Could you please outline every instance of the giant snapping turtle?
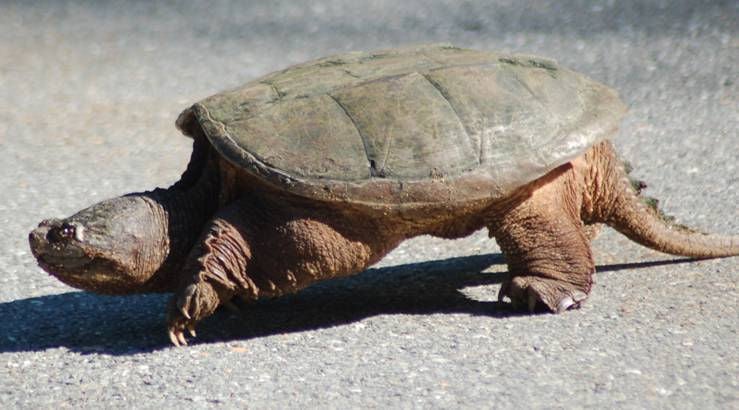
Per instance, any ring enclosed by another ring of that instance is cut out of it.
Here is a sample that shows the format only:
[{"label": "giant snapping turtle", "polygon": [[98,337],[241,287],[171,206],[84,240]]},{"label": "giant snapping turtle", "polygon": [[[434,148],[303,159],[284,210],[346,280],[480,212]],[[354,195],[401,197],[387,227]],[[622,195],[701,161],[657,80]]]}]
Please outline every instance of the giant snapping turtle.
[{"label": "giant snapping turtle", "polygon": [[30,235],[31,248],[41,267],[68,285],[101,293],[174,292],[169,313],[169,336],[175,345],[185,344],[184,330],[194,334],[194,325],[235,296],[251,299],[297,291],[316,281],[356,273],[375,263],[405,239],[424,234],[457,239],[486,226],[505,254],[510,274],[498,297],[509,297],[515,305],[558,312],[579,306],[590,292],[594,265],[589,242],[600,222],[611,226],[635,241],[659,251],[701,258],[739,255],[738,237],[708,236],[669,222],[641,196],[606,138],[614,133],[626,109],[612,89],[543,58],[485,52],[436,45],[365,53],[349,53],[297,65],[208,98],[185,110],[176,121],[180,130],[195,141],[191,160],[180,181],[171,187],[106,200],[65,219],[44,220]]}]

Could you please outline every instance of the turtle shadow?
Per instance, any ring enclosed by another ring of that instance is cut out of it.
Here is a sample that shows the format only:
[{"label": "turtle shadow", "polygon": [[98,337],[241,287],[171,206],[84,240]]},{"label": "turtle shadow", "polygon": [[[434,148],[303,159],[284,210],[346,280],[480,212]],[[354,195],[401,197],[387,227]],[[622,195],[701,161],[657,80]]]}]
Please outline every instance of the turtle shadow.
[{"label": "turtle shadow", "polygon": [[[296,294],[249,304],[239,316],[223,309],[201,323],[197,343],[239,340],[332,327],[359,321],[365,318],[385,314],[411,314],[460,313],[502,318],[523,314],[511,309],[509,304],[496,301],[497,287],[482,288],[483,300],[474,299],[463,292],[465,288],[500,284],[505,279],[506,272],[486,272],[488,267],[505,263],[501,254],[480,255],[370,269],[353,276],[319,283]],[[0,353],[65,348],[84,354],[124,355],[155,351],[170,346],[163,327],[166,321],[164,311],[169,295],[103,296],[85,292],[70,292],[62,294],[21,299],[0,304]],[[686,262],[691,260],[683,259],[599,266],[600,272]]]},{"label": "turtle shadow", "polygon": [[[482,255],[369,269],[353,276],[320,282],[295,294],[248,304],[239,317],[224,308],[198,326],[198,343],[242,339],[331,327],[358,321],[370,316],[385,314],[418,314],[452,312],[493,315],[506,314],[505,304],[472,300],[459,291],[465,287],[501,283],[504,274],[484,272],[489,266],[504,263],[501,254]],[[53,348],[66,348],[76,352],[122,355],[153,351],[170,346],[165,330],[165,307],[171,295],[161,294],[123,296],[105,296],[75,290],[68,293],[28,298],[0,304],[0,352],[35,351]]]}]

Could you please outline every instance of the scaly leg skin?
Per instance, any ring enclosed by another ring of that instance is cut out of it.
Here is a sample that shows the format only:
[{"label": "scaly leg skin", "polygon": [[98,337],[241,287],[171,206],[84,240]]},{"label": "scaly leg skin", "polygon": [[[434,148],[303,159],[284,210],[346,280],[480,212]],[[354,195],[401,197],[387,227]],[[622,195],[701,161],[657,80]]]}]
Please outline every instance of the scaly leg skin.
[{"label": "scaly leg skin", "polygon": [[509,297],[514,308],[526,308],[533,312],[539,304],[554,312],[559,313],[569,309],[578,308],[587,297],[591,289],[594,264],[589,243],[590,236],[583,227],[580,217],[580,198],[572,171],[567,171],[533,192],[532,196],[496,220],[490,227],[490,232],[495,237],[505,256],[509,267],[509,279],[504,282],[499,294],[499,300]]},{"label": "scaly leg skin", "polygon": [[172,343],[177,346],[188,345],[184,335],[185,329],[192,337],[196,337],[195,325],[198,321],[214,312],[223,300],[227,300],[230,298],[219,293],[215,287],[206,281],[201,281],[189,285],[171,300],[169,311],[169,327],[168,331],[169,337]]},{"label": "scaly leg skin", "polygon": [[183,281],[170,302],[168,318],[168,331],[170,339],[175,346],[187,345],[184,334],[186,330],[191,336],[195,337],[195,326],[199,321],[213,313],[220,305],[228,303],[237,292],[247,292],[255,286],[244,275],[247,264],[251,258],[251,252],[246,237],[244,218],[237,203],[218,213],[210,223],[198,244],[193,248],[183,269]]},{"label": "scaly leg skin", "polygon": [[284,201],[278,206],[268,203],[252,203],[247,199],[242,199],[218,212],[200,242],[193,250],[185,268],[185,279],[171,302],[169,321],[169,336],[175,345],[186,345],[185,331],[193,332],[196,323],[211,314],[220,305],[227,306],[234,295],[248,300],[294,292],[316,281],[359,272],[378,260],[398,243],[399,239],[382,235],[375,227],[362,225],[362,221],[325,209],[306,209],[293,207]]}]

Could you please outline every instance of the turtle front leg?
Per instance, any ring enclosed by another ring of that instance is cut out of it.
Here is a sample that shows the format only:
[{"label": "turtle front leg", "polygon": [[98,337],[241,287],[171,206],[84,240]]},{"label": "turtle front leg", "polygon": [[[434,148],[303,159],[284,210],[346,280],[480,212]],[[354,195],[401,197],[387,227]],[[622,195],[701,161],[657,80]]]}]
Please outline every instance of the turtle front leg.
[{"label": "turtle front leg", "polygon": [[248,225],[244,211],[238,202],[217,213],[206,229],[198,243],[191,252],[183,269],[179,287],[170,302],[168,318],[168,331],[170,339],[174,345],[178,346],[187,344],[184,334],[186,330],[191,336],[195,337],[195,325],[200,321],[214,312],[221,305],[229,302],[236,293],[247,293],[255,290],[246,273],[252,255],[247,236]]},{"label": "turtle front leg", "polygon": [[586,230],[580,218],[580,197],[572,173],[567,172],[535,190],[532,196],[514,208],[499,216],[489,227],[505,256],[509,267],[509,279],[504,282],[499,294],[499,301],[508,296],[515,308],[526,308],[533,312],[540,304],[550,311],[559,313],[569,309],[578,308],[587,297],[592,287],[592,278],[595,268],[589,241],[594,232],[593,227]]},{"label": "turtle front leg", "polygon": [[214,312],[219,305],[226,304],[235,296],[249,300],[295,292],[317,281],[353,274],[376,262],[399,243],[402,237],[388,234],[366,218],[341,213],[331,209],[295,207],[281,199],[275,202],[263,198],[259,201],[244,198],[219,211],[206,230],[199,244],[193,250],[186,265],[184,278],[170,305],[169,326],[170,337],[175,345],[186,344],[184,333],[193,330],[197,322]]}]

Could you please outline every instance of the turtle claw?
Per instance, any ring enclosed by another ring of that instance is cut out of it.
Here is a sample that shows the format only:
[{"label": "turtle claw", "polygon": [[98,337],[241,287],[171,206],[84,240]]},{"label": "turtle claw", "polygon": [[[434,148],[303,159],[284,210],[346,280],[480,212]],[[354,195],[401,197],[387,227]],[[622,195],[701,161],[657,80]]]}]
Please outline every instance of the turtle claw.
[{"label": "turtle claw", "polygon": [[531,313],[535,312],[540,305],[554,313],[562,313],[568,310],[579,308],[588,295],[571,284],[557,280],[533,276],[516,276],[504,282],[498,294],[498,301],[502,302],[505,297],[509,297],[513,309],[517,310],[526,309]]},{"label": "turtle claw", "polygon": [[194,326],[194,324],[187,324],[180,322],[170,324],[168,331],[168,335],[170,340],[173,345],[178,347],[183,346],[189,345],[185,336],[184,331],[186,330],[192,338],[197,337]]},{"label": "turtle claw", "polygon": [[580,291],[576,291],[571,294],[565,297],[560,300],[557,307],[557,313],[561,313],[569,309],[579,308],[582,301],[583,301],[588,297],[585,293]]},{"label": "turtle claw", "polygon": [[185,337],[184,332],[186,329],[192,337],[196,337],[195,329],[194,328],[194,324],[190,323],[186,323],[180,318],[178,319],[170,319],[170,323],[168,333],[169,338],[173,345],[179,347],[188,345],[187,339]]},{"label": "turtle claw", "polygon": [[192,338],[197,336],[195,329],[196,321],[191,318],[187,313],[185,309],[178,309],[174,307],[170,309],[170,313],[168,331],[169,338],[173,345],[178,346],[187,346],[188,344],[184,334],[186,330]]},{"label": "turtle claw", "polygon": [[181,332],[179,332],[177,336],[178,336],[178,340],[182,346],[186,346],[188,344],[186,339],[185,338],[183,333]]},{"label": "turtle claw", "polygon": [[561,313],[567,310],[576,303],[571,296],[567,296],[560,300],[560,301],[557,307],[557,313]]},{"label": "turtle claw", "polygon": [[195,326],[196,321],[188,311],[191,303],[194,292],[186,292],[186,293],[170,303],[168,332],[169,338],[173,345],[180,347],[188,345],[184,332],[187,331],[191,337],[196,337]]},{"label": "turtle claw", "polygon": [[168,335],[171,343],[176,346],[179,346],[179,343],[177,338],[173,331],[171,329],[168,331]]},{"label": "turtle claw", "polygon": [[187,346],[187,341],[184,336],[182,332],[178,330],[174,330],[170,329],[168,333],[171,343],[177,347],[183,346]]},{"label": "turtle claw", "polygon": [[173,296],[169,304],[168,324],[169,340],[176,346],[184,346],[188,345],[185,335],[185,331],[192,337],[198,337],[194,326],[201,320],[213,313],[222,301],[221,297],[210,284],[203,282],[198,282],[189,285]]}]

